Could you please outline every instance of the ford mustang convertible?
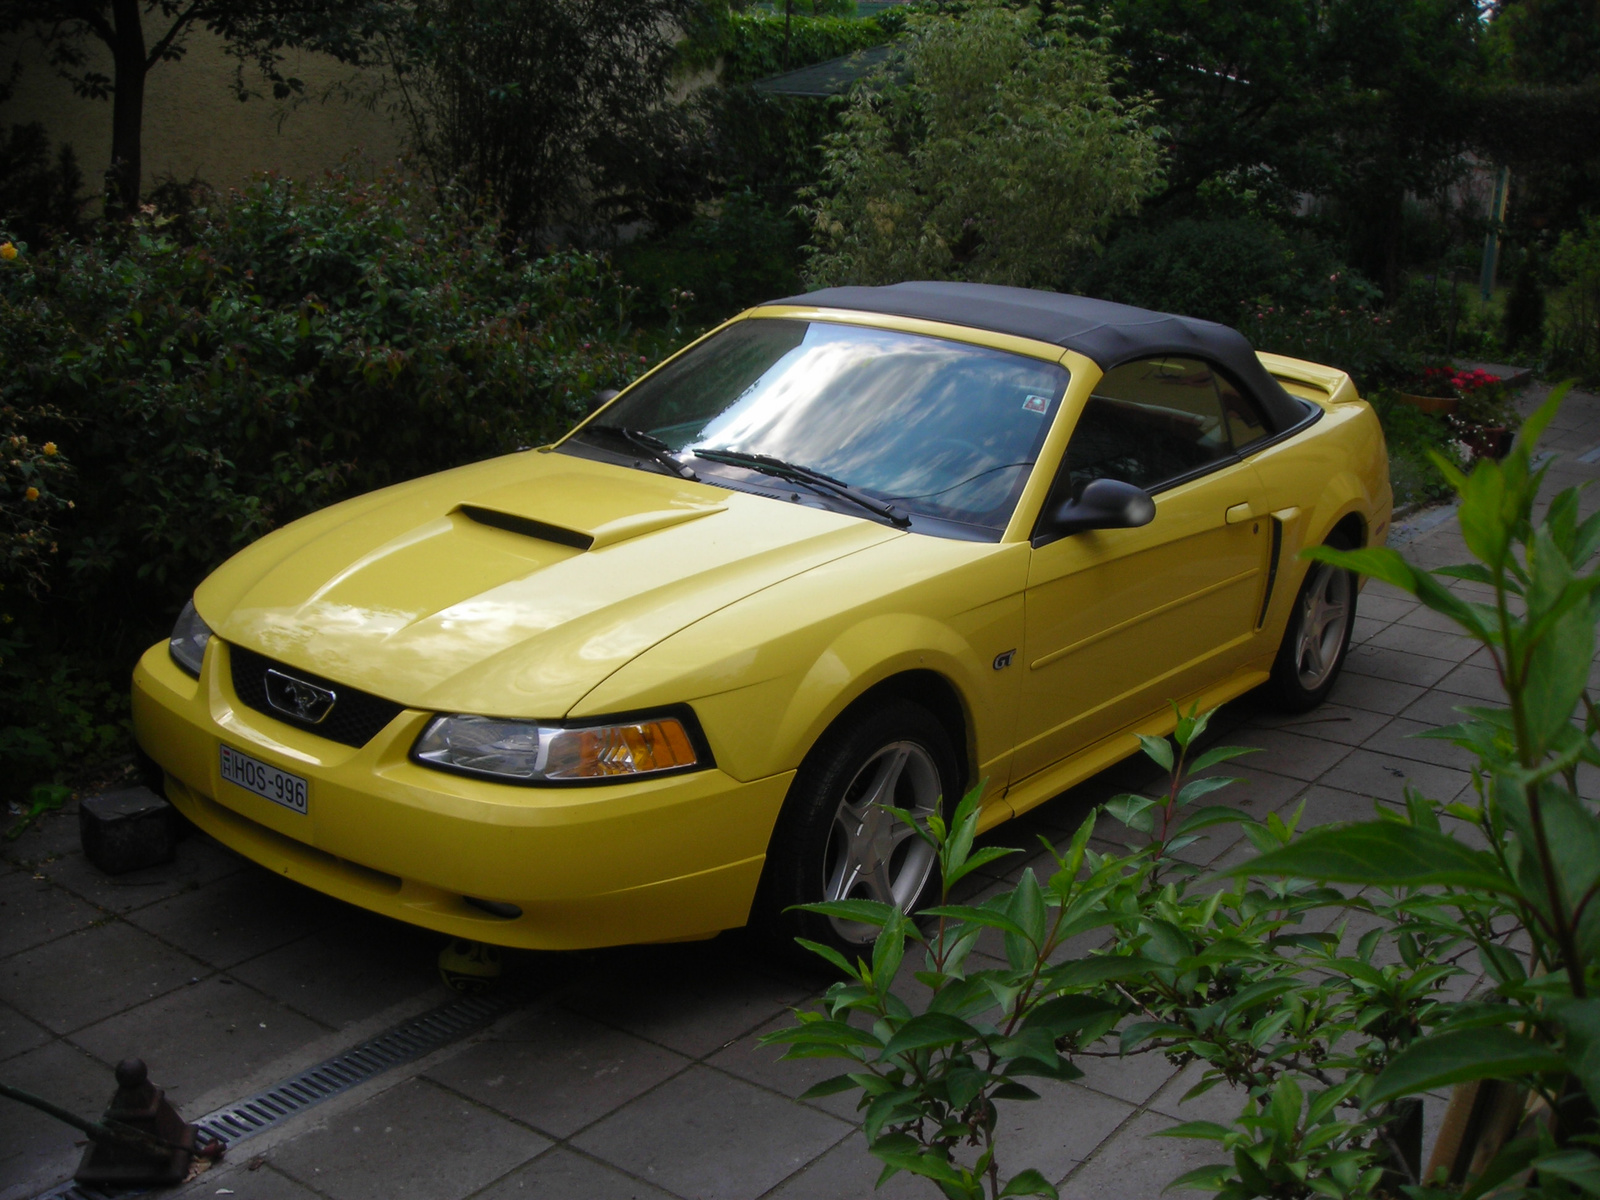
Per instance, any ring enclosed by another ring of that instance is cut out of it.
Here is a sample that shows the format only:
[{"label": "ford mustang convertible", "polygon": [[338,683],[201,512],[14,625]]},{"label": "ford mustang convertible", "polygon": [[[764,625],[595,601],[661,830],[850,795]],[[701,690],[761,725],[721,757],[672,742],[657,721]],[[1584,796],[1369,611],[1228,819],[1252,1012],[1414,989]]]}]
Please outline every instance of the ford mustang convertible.
[{"label": "ford mustang convertible", "polygon": [[1261,686],[1286,710],[1318,704],[1339,674],[1355,614],[1357,579],[1299,556],[1305,546],[1381,544],[1392,512],[1384,443],[1376,417],[1341,370],[1255,352],[1240,334],[1219,325],[1082,298],[986,285],[909,283],[820,291],[759,306],[718,328],[607,401],[557,443],[440,473],[347,501],[288,525],[237,554],[201,584],[170,637],[144,654],[133,677],[134,728],[178,810],[225,845],[287,877],[400,920],[490,944],[551,949],[705,937],[746,923],[848,947],[874,931],[790,907],[849,896],[914,907],[936,869],[930,850],[888,806],[928,815],[983,780],[981,829],[1039,805],[1173,727],[1171,700],[1211,706]]}]

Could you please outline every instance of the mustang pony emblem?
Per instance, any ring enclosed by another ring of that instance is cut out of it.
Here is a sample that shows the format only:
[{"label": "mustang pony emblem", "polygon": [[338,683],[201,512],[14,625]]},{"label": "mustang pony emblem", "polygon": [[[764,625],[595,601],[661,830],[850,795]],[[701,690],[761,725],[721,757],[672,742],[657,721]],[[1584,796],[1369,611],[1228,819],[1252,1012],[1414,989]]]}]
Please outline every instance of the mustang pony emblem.
[{"label": "mustang pony emblem", "polygon": [[298,720],[312,724],[319,723],[329,714],[336,700],[336,692],[288,675],[274,669],[268,669],[265,674],[265,686],[268,703],[275,709]]}]

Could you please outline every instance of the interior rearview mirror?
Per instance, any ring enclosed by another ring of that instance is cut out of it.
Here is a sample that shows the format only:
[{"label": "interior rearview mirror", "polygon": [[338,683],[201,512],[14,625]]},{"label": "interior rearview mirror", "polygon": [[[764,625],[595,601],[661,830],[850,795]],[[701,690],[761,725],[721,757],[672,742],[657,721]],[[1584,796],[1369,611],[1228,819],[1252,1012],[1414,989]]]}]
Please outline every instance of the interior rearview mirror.
[{"label": "interior rearview mirror", "polygon": [[610,388],[596,391],[590,400],[587,411],[592,414],[619,394],[619,389]]},{"label": "interior rearview mirror", "polygon": [[1115,479],[1097,479],[1090,482],[1076,501],[1069,500],[1058,507],[1052,514],[1044,532],[1053,538],[1063,537],[1087,530],[1141,527],[1151,522],[1155,515],[1155,502],[1149,494],[1134,485]]}]

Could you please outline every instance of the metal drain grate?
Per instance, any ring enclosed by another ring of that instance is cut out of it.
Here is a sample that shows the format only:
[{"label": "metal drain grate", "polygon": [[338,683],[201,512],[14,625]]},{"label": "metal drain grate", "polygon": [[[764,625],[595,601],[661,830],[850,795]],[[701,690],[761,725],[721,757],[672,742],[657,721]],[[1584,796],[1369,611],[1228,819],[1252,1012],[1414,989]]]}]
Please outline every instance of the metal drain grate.
[{"label": "metal drain grate", "polygon": [[[216,1110],[196,1120],[202,1139],[216,1138],[229,1147],[258,1134],[311,1107],[471,1033],[517,1006],[520,1001],[505,992],[484,996],[463,997],[421,1015],[246,1098]],[[139,1194],[144,1190],[111,1193],[69,1182],[35,1196],[34,1200],[107,1200]]]}]

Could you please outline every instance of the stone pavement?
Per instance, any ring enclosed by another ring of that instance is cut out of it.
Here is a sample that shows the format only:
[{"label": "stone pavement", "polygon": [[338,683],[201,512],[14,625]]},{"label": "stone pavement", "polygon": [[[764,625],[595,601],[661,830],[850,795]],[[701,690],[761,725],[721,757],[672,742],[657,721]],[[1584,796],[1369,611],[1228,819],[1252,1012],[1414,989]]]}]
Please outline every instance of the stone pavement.
[{"label": "stone pavement", "polygon": [[[755,1042],[824,987],[825,980],[773,965],[733,934],[710,942],[559,955],[510,954],[508,970],[531,1002],[479,1034],[377,1078],[248,1142],[180,1194],[266,1200],[460,1200],[669,1200],[866,1200],[879,1170],[854,1133],[848,1096],[801,1103],[794,1097],[837,1068],[827,1060],[787,1063]],[[324,1058],[449,997],[433,974],[439,937],[378,918],[277,879],[196,834],[182,843],[177,863],[109,880],[78,853],[75,814],[64,811],[0,850],[0,1079],[96,1115],[111,1094],[111,1063],[136,1052],[187,1115],[197,1116]],[[1407,597],[1374,583],[1363,592],[1350,662],[1330,702],[1312,713],[1283,718],[1244,699],[1218,717],[1229,741],[1263,748],[1240,765],[1247,782],[1226,794],[1258,815],[1305,806],[1307,824],[1361,818],[1414,782],[1435,797],[1451,797],[1469,788],[1468,757],[1448,744],[1408,736],[1454,718],[1452,708],[1499,694],[1480,652]],[[1005,1106],[1000,1147],[1008,1171],[1033,1165],[1061,1184],[1063,1197],[1153,1200],[1172,1177],[1214,1157],[1207,1144],[1147,1137],[1178,1119],[1233,1117],[1241,1099],[1218,1091],[1184,1104],[1196,1069],[1177,1070],[1160,1057],[1085,1060],[1083,1081],[1049,1088],[1039,1102]],[[79,1153],[68,1128],[11,1104],[0,1112],[0,1200],[22,1200],[70,1175]],[[1141,761],[1129,761],[997,831],[997,840],[1023,847],[1068,836],[1095,802],[1152,780]],[[1556,486],[1600,477],[1582,458],[1600,445],[1600,397],[1574,393],[1545,443],[1562,454],[1551,473]],[[1467,558],[1454,522],[1426,513],[1401,534],[1413,559],[1435,566]],[[888,1200],[936,1195],[931,1185],[900,1175],[878,1192]],[[1000,888],[1026,865],[1027,853],[1003,861],[979,887]],[[1206,846],[1213,862],[1236,849],[1220,840]]]}]

